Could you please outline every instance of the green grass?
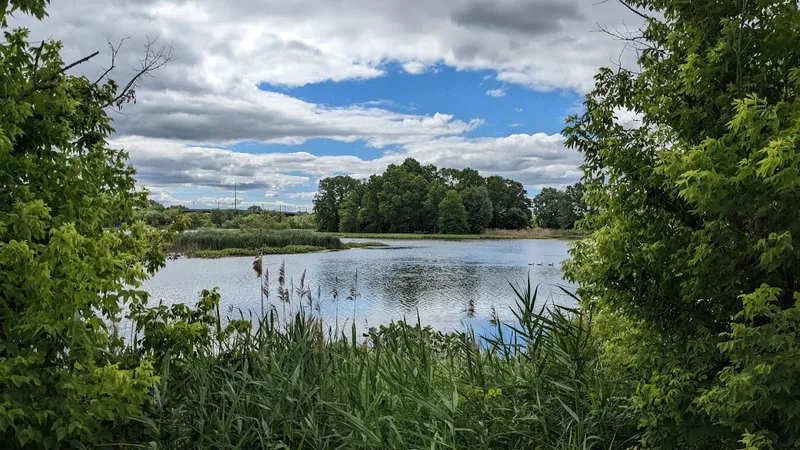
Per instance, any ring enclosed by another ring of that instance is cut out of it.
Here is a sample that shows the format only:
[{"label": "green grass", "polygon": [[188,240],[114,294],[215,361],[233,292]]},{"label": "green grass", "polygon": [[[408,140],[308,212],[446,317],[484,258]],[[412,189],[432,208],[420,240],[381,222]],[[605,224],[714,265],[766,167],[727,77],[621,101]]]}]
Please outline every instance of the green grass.
[{"label": "green grass", "polygon": [[307,246],[320,247],[324,249],[343,249],[343,244],[337,236],[323,235],[315,232],[294,230],[270,231],[209,230],[200,230],[192,232],[185,232],[175,238],[169,251],[181,253],[190,251],[211,250],[244,249],[282,248],[292,246]]},{"label": "green grass", "polygon": [[[598,358],[600,346],[593,334],[590,317],[571,309],[542,310],[529,286],[518,291],[515,322],[496,328],[494,336],[481,343],[472,333],[441,334],[428,328],[398,322],[360,334],[353,328],[333,332],[314,313],[315,296],[304,309],[283,322],[267,296],[265,314],[255,318],[255,329],[247,330],[246,314],[235,314],[230,323],[241,332],[227,332],[217,314],[207,307],[210,327],[220,330],[214,342],[192,341],[193,351],[154,352],[162,378],[144,416],[152,423],[159,448],[335,449],[458,448],[493,449],[547,448],[552,449],[623,449],[630,446],[637,430],[626,406],[626,387],[605,371]],[[295,306],[306,303],[305,297],[286,292],[288,282],[279,274],[284,300]],[[185,329],[181,324],[166,321],[151,330],[169,336],[171,327]],[[139,350],[147,352],[145,343]]]},{"label": "green grass", "polygon": [[387,244],[380,242],[369,241],[367,242],[349,242],[343,243],[344,248],[348,249],[365,248],[386,247]]},{"label": "green grass", "polygon": [[578,239],[585,236],[585,232],[578,230],[530,229],[532,230],[490,230],[483,234],[466,234],[462,235],[448,234],[401,233],[320,233],[318,234],[347,238],[382,239],[407,239],[411,240],[424,239],[447,240],[470,240],[493,239]]},{"label": "green grass", "polygon": [[218,259],[218,258],[233,257],[267,255],[298,254],[326,251],[365,248],[383,247],[387,245],[379,242],[358,242],[356,243],[343,243],[341,249],[328,249],[324,247],[307,245],[291,245],[280,247],[242,248],[228,248],[220,250],[191,250],[184,253],[184,257],[191,258]]}]

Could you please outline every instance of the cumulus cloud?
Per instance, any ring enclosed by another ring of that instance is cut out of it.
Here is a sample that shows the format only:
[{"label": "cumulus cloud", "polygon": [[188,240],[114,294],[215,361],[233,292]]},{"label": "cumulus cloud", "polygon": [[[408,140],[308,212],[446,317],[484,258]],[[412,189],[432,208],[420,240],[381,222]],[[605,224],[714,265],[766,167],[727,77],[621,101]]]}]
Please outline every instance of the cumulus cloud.
[{"label": "cumulus cloud", "polygon": [[402,67],[404,70],[406,72],[413,75],[416,75],[424,73],[427,67],[424,63],[422,63],[415,61],[410,61],[402,64]]},{"label": "cumulus cloud", "polygon": [[345,142],[364,141],[369,145],[378,147],[434,138],[439,136],[460,134],[474,129],[482,123],[478,118],[468,121],[455,120],[451,114],[418,115],[394,112],[371,105],[353,105],[346,107],[329,107],[306,102],[285,94],[260,90],[254,84],[238,83],[227,87],[221,92],[190,93],[177,91],[161,92],[146,91],[138,97],[135,114],[118,119],[117,131],[122,134],[175,139],[198,143],[230,143],[240,141],[255,141],[286,144],[301,144],[310,138],[326,138]]},{"label": "cumulus cloud", "polygon": [[[531,134],[516,134],[505,137],[447,137],[402,145],[399,151],[388,151],[373,159],[365,159],[350,155],[336,155],[316,156],[306,152],[251,154],[214,147],[201,147],[160,139],[133,137],[125,137],[114,140],[111,144],[127,150],[137,171],[137,179],[145,185],[163,187],[196,186],[232,190],[234,181],[240,191],[262,189],[268,192],[300,187],[315,188],[312,180],[334,175],[345,174],[360,178],[383,172],[389,164],[400,164],[405,158],[412,157],[424,164],[458,168],[471,167],[486,175],[497,174],[518,180],[529,186],[559,185],[576,181],[581,177],[577,167],[581,162],[581,155],[564,147],[563,135]],[[289,195],[290,199],[307,200],[314,198],[311,190]]]},{"label": "cumulus cloud", "polygon": [[498,98],[503,97],[505,97],[507,88],[505,87],[500,87],[500,88],[488,90],[487,89],[486,94],[492,97]]},{"label": "cumulus cloud", "polygon": [[311,200],[316,196],[317,192],[315,191],[311,191],[307,192],[299,192],[290,194],[289,197],[290,199],[294,199]]},{"label": "cumulus cloud", "polygon": [[[298,86],[315,82],[374,78],[385,75],[386,62],[399,62],[410,74],[439,63],[461,70],[493,70],[499,80],[540,89],[590,89],[595,70],[619,55],[620,44],[604,34],[595,33],[598,23],[611,27],[624,23],[635,28],[641,20],[616,2],[589,0],[389,0],[379,2],[299,0],[290,2],[245,0],[236,3],[217,0],[122,0],[118,1],[84,0],[80,2],[54,2],[48,9],[50,16],[43,24],[23,19],[16,21],[33,29],[34,38],[53,37],[65,41],[65,58],[73,60],[105,47],[106,36],[114,41],[127,36],[134,37],[127,49],[134,50],[144,36],[156,36],[173,43],[180,60],[158,77],[172,90],[211,90],[228,86],[233,79],[283,86]],[[96,74],[106,61],[98,60],[79,69]],[[126,54],[129,60],[135,62],[135,53]]]}]

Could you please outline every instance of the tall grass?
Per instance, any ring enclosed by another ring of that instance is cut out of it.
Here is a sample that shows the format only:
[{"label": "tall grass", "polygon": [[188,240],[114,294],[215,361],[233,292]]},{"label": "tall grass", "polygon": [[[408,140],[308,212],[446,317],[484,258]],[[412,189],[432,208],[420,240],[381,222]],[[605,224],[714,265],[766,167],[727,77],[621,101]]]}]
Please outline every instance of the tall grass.
[{"label": "tall grass", "polygon": [[[547,448],[552,449],[626,448],[636,431],[621,396],[625,386],[605,372],[598,358],[599,345],[592,331],[592,316],[579,310],[557,307],[547,308],[537,303],[537,291],[528,284],[515,289],[514,323],[497,323],[493,334],[480,338],[471,331],[446,335],[416,324],[393,323],[357,336],[353,323],[349,333],[325,333],[325,325],[314,313],[314,309],[300,307],[290,319],[278,321],[275,306],[264,307],[252,330],[230,334],[220,330],[212,348],[186,353],[168,352],[159,360],[162,378],[146,419],[150,421],[163,448],[330,449],[466,448],[485,449]],[[310,292],[298,286],[294,300],[282,272],[278,279],[279,302],[303,304],[303,295],[313,304]],[[263,293],[264,277],[257,262],[253,264]],[[210,329],[224,330],[219,319]]]},{"label": "tall grass", "polygon": [[247,249],[258,249],[266,247],[311,246],[329,249],[340,249],[344,246],[338,237],[306,231],[292,230],[270,231],[209,230],[200,230],[192,232],[186,232],[175,238],[169,251],[176,252],[182,252],[204,250]]}]

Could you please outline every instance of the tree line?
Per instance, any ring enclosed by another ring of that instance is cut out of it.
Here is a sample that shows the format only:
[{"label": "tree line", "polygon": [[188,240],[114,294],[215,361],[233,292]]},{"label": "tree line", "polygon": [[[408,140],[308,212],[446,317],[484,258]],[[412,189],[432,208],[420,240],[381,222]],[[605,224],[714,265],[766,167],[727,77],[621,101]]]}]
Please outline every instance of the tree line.
[{"label": "tree line", "polygon": [[533,207],[534,221],[538,227],[556,229],[574,229],[578,221],[582,219],[589,210],[588,206],[584,197],[586,190],[582,182],[568,187],[564,191],[554,188],[545,188],[533,198]]},{"label": "tree line", "polygon": [[205,212],[186,212],[187,208],[182,205],[174,205],[166,207],[155,201],[149,200],[147,206],[138,210],[137,218],[153,228],[163,228],[182,218],[188,219],[186,226],[190,229],[209,228],[277,230],[290,229],[314,229],[316,225],[313,214],[299,213],[293,216],[286,216],[280,212],[265,210],[256,204],[244,209],[239,210],[229,209],[215,209]]},{"label": "tree line", "polygon": [[407,233],[415,232],[452,234],[481,233],[490,228],[507,229],[519,229],[529,227],[532,217],[531,208],[532,204],[523,185],[516,181],[497,176],[483,177],[476,170],[468,168],[462,170],[449,168],[438,169],[433,165],[422,165],[413,158],[409,158],[399,165],[391,164],[382,175],[373,175],[368,179],[360,180],[347,176],[328,177],[320,181],[318,192],[314,200],[314,210],[319,230],[328,232]]}]

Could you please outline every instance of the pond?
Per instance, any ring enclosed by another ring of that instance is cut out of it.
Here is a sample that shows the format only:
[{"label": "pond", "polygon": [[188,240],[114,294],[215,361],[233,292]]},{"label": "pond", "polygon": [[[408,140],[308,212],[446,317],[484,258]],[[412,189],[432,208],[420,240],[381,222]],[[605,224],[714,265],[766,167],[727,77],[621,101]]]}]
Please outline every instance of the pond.
[{"label": "pond", "polygon": [[[296,288],[304,270],[316,303],[318,291],[323,295],[318,308],[327,326],[341,328],[355,319],[359,329],[405,319],[409,322],[419,322],[445,332],[464,330],[467,323],[481,333],[489,329],[493,306],[502,320],[512,320],[509,306],[514,304],[515,297],[509,283],[526,284],[529,273],[532,285],[539,285],[539,301],[570,305],[573,301],[557,287],[562,286],[572,291],[574,287],[562,279],[561,264],[568,256],[568,242],[557,240],[483,240],[461,241],[417,240],[385,240],[388,246],[332,252],[290,255],[264,256],[264,265],[269,270],[271,290],[270,302],[276,306],[280,318],[284,306],[278,301],[276,292],[279,266],[285,262],[287,285],[292,281]],[[259,313],[261,308],[258,279],[252,269],[252,257],[235,257],[220,259],[180,259],[171,261],[142,287],[151,294],[151,304],[161,299],[166,303],[183,302],[191,305],[197,300],[202,289],[219,288],[223,314],[233,308],[237,317],[238,311]],[[299,308],[299,302],[295,299],[287,307],[287,313]],[[345,299],[354,287],[357,294],[356,302]],[[474,304],[474,316],[470,318],[466,312],[470,303]],[[332,292],[337,287],[339,301],[334,303]]]}]

